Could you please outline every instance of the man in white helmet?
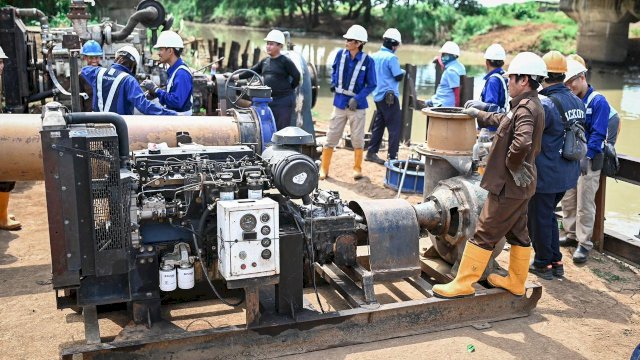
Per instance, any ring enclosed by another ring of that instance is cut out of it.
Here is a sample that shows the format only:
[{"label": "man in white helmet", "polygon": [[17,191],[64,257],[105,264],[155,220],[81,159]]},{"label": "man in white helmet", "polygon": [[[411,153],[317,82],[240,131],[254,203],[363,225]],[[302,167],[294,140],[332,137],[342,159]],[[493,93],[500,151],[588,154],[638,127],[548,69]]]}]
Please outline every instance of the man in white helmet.
[{"label": "man in white helmet", "polygon": [[193,83],[191,71],[181,57],[182,52],[184,48],[184,42],[176,32],[167,30],[161,33],[154,48],[158,49],[159,63],[168,65],[167,73],[169,77],[166,90],[160,89],[152,80],[148,79],[142,82],[141,86],[147,90],[151,96],[157,96],[160,103],[168,109],[174,110],[180,115],[192,115],[192,93]]},{"label": "man in white helmet", "polygon": [[461,106],[460,101],[460,76],[466,75],[466,70],[463,64],[458,61],[460,54],[460,48],[454,41],[446,41],[439,51],[440,54],[437,59],[438,64],[444,69],[440,82],[433,97],[425,102],[425,107],[450,107]]},{"label": "man in white helmet", "polygon": [[331,89],[335,94],[333,103],[334,107],[327,136],[327,140],[322,153],[320,179],[325,179],[328,175],[332,154],[342,135],[345,125],[349,120],[351,131],[351,140],[354,151],[353,179],[362,179],[362,163],[363,159],[365,115],[368,105],[366,97],[377,87],[374,59],[362,51],[365,44],[368,40],[367,30],[359,25],[352,25],[343,37],[346,41],[344,49],[340,49],[337,53],[332,66]]},{"label": "man in white helmet", "polygon": [[134,75],[140,60],[140,55],[137,49],[130,45],[126,45],[116,51],[115,62],[108,69],[94,66],[86,66],[82,68],[82,74],[93,86],[94,91],[93,98],[93,112],[113,112],[122,115],[133,115],[134,108],[146,115],[178,115],[175,111],[166,109],[161,106],[146,99],[144,94]]},{"label": "man in white helmet", "polygon": [[[250,69],[263,76],[265,85],[272,89],[272,101],[269,105],[275,119],[276,127],[279,130],[292,125],[292,117],[295,107],[295,89],[299,85],[301,78],[301,74],[291,59],[283,54],[283,48],[286,43],[285,36],[281,31],[275,29],[270,31],[264,39],[266,42],[266,49],[268,56]],[[250,78],[251,74],[248,72],[240,74],[239,78]]]},{"label": "man in white helmet", "polygon": [[[496,43],[489,46],[486,50],[484,55],[487,74],[484,78],[485,83],[481,93],[480,100],[470,100],[465,103],[465,107],[473,107],[479,110],[490,112],[506,112],[508,108],[508,101],[509,99],[507,85],[508,81],[504,76],[504,71],[502,67],[506,58],[506,53],[504,49],[501,45]],[[487,127],[489,131],[495,132],[496,127]]]},{"label": "man in white helmet", "polygon": [[401,34],[396,28],[388,28],[383,35],[383,44],[379,51],[375,53],[371,56],[375,63],[377,84],[375,89],[372,94],[376,105],[376,116],[374,120],[372,132],[372,138],[364,160],[384,165],[384,161],[376,154],[379,150],[383,134],[386,126],[388,132],[389,146],[387,155],[389,159],[396,159],[399,146],[402,121],[399,100],[399,83],[403,79],[405,72],[400,66],[397,55],[395,53],[401,43]]},{"label": "man in white helmet", "polygon": [[[0,230],[7,230],[12,231],[21,229],[21,222],[16,221],[14,216],[8,213],[8,208],[10,193],[15,188],[15,182],[0,182]],[[4,69],[4,61],[8,58],[0,46],[0,77],[2,76]],[[2,96],[0,97],[0,110],[2,107]],[[2,92],[3,87],[0,87],[0,96]]]},{"label": "man in white helmet", "polygon": [[466,108],[463,112],[477,119],[482,126],[493,125],[498,127],[487,161],[487,166],[480,185],[489,192],[478,220],[475,236],[467,242],[456,277],[453,281],[447,284],[433,286],[435,296],[447,298],[470,296],[476,294],[473,284],[479,280],[484,271],[496,244],[505,236],[511,246],[508,276],[504,277],[492,273],[487,280],[494,286],[503,288],[516,295],[524,295],[531,251],[531,244],[527,228],[527,206],[530,198],[536,191],[536,176],[535,159],[540,151],[542,134],[544,129],[544,111],[536,90],[542,80],[548,74],[543,59],[529,51],[517,55],[510,64],[508,71],[509,81],[508,90],[511,97],[511,110],[507,113],[493,113],[482,111],[472,107]]}]

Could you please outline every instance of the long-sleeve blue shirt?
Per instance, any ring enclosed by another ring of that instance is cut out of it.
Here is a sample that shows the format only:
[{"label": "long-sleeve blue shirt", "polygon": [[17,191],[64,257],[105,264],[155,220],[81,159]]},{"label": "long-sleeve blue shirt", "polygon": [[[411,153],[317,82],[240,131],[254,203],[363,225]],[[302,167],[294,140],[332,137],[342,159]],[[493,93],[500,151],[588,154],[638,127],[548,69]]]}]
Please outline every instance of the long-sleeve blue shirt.
[{"label": "long-sleeve blue shirt", "polygon": [[[586,156],[591,159],[597,154],[602,152],[603,142],[606,137],[610,114],[610,106],[605,97],[601,95],[596,95],[586,108],[585,134],[587,139],[587,152]],[[590,94],[594,91],[593,87],[590,85],[585,95],[582,100],[586,104]]]},{"label": "long-sleeve blue shirt", "polygon": [[449,62],[445,65],[445,68],[435,94],[431,99],[434,106],[450,107],[454,107],[456,99],[455,96],[454,89],[460,87],[460,76],[466,75],[466,70],[463,64],[462,64],[456,59]]},{"label": "long-sleeve blue shirt", "polygon": [[182,65],[186,65],[182,59],[180,57],[173,65],[169,67],[167,71],[169,79],[173,78],[172,85],[168,92],[162,89],[157,89],[156,94],[160,103],[169,109],[179,112],[185,112],[192,109],[192,103],[191,99],[193,82],[191,73],[184,69],[177,69]]},{"label": "long-sleeve blue shirt", "polygon": [[564,123],[559,111],[550,97],[557,99],[562,106],[565,113],[574,114],[582,118],[577,121],[584,122],[585,107],[579,98],[561,83],[542,89],[539,93],[545,114],[545,126],[543,132],[540,152],[536,158],[537,180],[536,193],[559,193],[570,189],[576,186],[580,171],[579,162],[565,159],[561,153],[564,142]]},{"label": "long-sleeve blue shirt", "polygon": [[[376,81],[375,66],[374,60],[368,55],[359,71],[353,92],[357,95],[353,96],[356,100],[358,109],[364,109],[368,108],[368,104],[366,98],[376,87],[377,83]],[[343,73],[342,85],[346,90],[351,82],[352,75],[357,65],[364,53],[361,51],[356,54],[355,58],[351,58],[350,54],[347,55]],[[343,57],[343,53],[348,49],[341,49],[337,53],[332,66],[332,85],[337,87],[338,81],[340,64]],[[338,108],[343,109],[347,107],[348,103],[352,96],[336,93],[334,97],[333,105]]]},{"label": "long-sleeve blue shirt", "polygon": [[[132,115],[134,111],[134,107],[142,113],[146,115],[178,115],[175,111],[165,109],[161,106],[146,99],[138,83],[126,67],[116,63],[111,66],[104,75],[102,82],[102,97],[105,104],[112,85],[116,77],[121,73],[126,73],[115,92],[111,106],[104,112],[114,112],[121,115]],[[84,66],[81,71],[86,80],[92,85],[93,91],[93,111],[96,112],[100,111],[98,105],[97,76],[102,67]]]},{"label": "long-sleeve blue shirt", "polygon": [[485,83],[481,93],[481,100],[489,106],[485,111],[490,112],[506,112],[505,106],[508,94],[504,92],[507,87],[507,79],[502,76],[504,74],[504,70],[500,67],[493,70],[484,77]]},{"label": "long-sleeve blue shirt", "polygon": [[399,98],[399,82],[396,77],[405,73],[405,71],[401,68],[397,57],[393,51],[383,46],[379,51],[371,55],[374,61],[376,70],[376,80],[377,84],[373,94],[374,101],[378,102],[383,100],[386,92],[389,91],[394,91],[395,96]]}]

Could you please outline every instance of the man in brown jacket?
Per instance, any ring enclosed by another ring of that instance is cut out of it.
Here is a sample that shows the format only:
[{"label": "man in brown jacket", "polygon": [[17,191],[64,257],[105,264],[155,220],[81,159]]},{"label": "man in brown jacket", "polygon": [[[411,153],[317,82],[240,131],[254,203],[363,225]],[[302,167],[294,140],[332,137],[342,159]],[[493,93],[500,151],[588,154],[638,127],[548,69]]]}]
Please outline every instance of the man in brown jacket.
[{"label": "man in brown jacket", "polygon": [[487,162],[486,170],[480,185],[489,192],[480,215],[475,235],[466,245],[456,278],[451,283],[433,286],[433,293],[438,297],[449,298],[473,295],[475,291],[472,285],[479,280],[489,260],[496,243],[504,236],[511,245],[509,268],[507,277],[490,274],[487,280],[494,286],[503,288],[516,295],[524,295],[531,251],[531,245],[527,228],[527,212],[529,199],[535,193],[536,185],[535,159],[540,151],[542,134],[544,129],[544,111],[536,89],[547,74],[546,66],[541,57],[529,52],[518,53],[512,61],[506,74],[509,76],[508,90],[512,99],[510,103],[511,109],[508,113],[489,113],[470,107],[462,111],[467,114],[478,119],[480,127],[498,126]]}]

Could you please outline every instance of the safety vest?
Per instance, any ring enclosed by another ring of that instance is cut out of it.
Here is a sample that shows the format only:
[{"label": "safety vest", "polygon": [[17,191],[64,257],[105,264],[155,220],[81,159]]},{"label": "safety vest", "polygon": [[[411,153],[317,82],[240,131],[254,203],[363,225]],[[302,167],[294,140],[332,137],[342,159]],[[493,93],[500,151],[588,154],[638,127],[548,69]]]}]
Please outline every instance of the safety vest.
[{"label": "safety vest", "polygon": [[[590,107],[589,106],[591,102],[597,95],[601,95],[600,93],[594,90],[589,96],[587,99],[586,107]],[[609,119],[610,119],[617,114],[619,113],[610,105],[610,110]]]},{"label": "safety vest", "polygon": [[[178,70],[182,69],[186,71],[192,76],[191,72],[187,66],[183,64],[178,67],[173,73],[169,80],[166,88],[166,92],[169,93],[171,89],[173,82],[175,76]],[[177,112],[178,115],[187,116],[191,116],[192,114],[192,109],[182,112]],[[193,97],[191,94],[190,101],[192,105],[193,103]]]},{"label": "safety vest", "polygon": [[343,87],[343,80],[344,68],[347,58],[349,55],[349,51],[345,50],[344,49],[339,68],[338,79],[338,83],[335,92],[341,94],[349,96],[353,96],[357,95],[352,91],[354,91],[357,78],[367,57],[367,54],[363,53],[361,58],[357,64],[354,70],[350,81],[349,86],[346,90]]},{"label": "safety vest", "polygon": [[[122,81],[128,74],[124,72],[111,68],[109,69],[103,68],[99,70],[97,77],[97,94],[98,108],[100,112],[109,112],[116,92],[119,86]],[[106,72],[111,76],[116,76],[112,83],[105,102],[103,95],[103,78]]]},{"label": "safety vest", "polygon": [[490,75],[490,77],[494,77],[498,79],[502,85],[504,91],[504,95],[505,99],[502,108],[504,112],[508,112],[509,110],[509,95],[507,86],[503,76],[498,73],[494,73]]}]

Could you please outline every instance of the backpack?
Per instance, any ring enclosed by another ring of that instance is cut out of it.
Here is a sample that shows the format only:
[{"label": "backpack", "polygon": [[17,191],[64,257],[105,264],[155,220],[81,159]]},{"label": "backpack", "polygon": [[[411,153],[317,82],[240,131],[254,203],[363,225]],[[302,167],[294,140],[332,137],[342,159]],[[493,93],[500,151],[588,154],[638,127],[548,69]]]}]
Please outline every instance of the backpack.
[{"label": "backpack", "polygon": [[615,177],[619,170],[620,169],[620,165],[614,145],[610,143],[605,141],[603,151],[603,156],[604,154],[602,173],[609,177]]},{"label": "backpack", "polygon": [[550,97],[560,114],[563,121],[565,134],[564,137],[564,141],[562,149],[562,156],[566,159],[572,161],[579,161],[587,154],[587,144],[584,127],[579,121],[575,120],[569,122],[566,117],[564,110],[560,102],[554,97]]}]

